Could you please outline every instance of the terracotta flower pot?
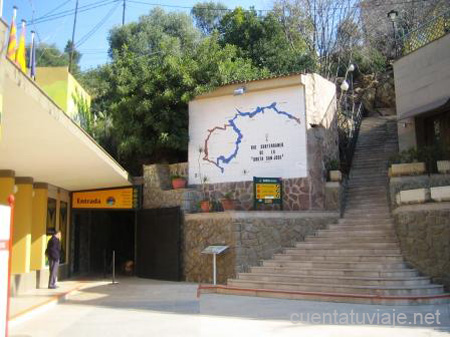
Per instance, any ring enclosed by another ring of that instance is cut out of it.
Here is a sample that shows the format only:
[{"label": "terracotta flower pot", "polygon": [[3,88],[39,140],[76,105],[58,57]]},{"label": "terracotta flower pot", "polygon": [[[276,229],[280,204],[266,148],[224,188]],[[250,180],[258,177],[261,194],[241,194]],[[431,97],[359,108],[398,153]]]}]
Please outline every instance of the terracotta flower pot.
[{"label": "terracotta flower pot", "polygon": [[182,178],[175,178],[177,179],[172,179],[172,185],[173,189],[180,189],[185,188],[187,183],[186,179]]},{"label": "terracotta flower pot", "polygon": [[221,203],[224,210],[225,211],[234,210],[235,208],[235,200],[231,199],[223,198],[225,199],[221,199]]},{"label": "terracotta flower pot", "polygon": [[201,200],[200,207],[203,213],[204,212],[209,212],[211,207],[210,201],[206,200],[202,201]]}]

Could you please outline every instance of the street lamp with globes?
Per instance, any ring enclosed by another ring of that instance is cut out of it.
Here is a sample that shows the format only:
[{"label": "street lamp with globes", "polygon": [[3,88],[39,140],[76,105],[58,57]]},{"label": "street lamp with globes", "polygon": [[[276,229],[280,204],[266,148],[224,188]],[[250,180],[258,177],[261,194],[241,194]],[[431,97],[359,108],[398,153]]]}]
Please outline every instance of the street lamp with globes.
[{"label": "street lamp with globes", "polygon": [[394,46],[395,50],[395,57],[399,56],[398,55],[397,41],[396,26],[396,20],[398,16],[399,12],[395,10],[391,10],[387,15],[387,17],[391,20],[393,29]]}]

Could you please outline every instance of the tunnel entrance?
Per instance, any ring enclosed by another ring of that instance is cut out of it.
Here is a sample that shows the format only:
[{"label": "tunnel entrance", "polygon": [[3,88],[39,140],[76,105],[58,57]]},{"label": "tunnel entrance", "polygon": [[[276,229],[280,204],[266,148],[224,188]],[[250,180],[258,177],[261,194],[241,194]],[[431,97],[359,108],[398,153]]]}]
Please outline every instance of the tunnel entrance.
[{"label": "tunnel entrance", "polygon": [[112,260],[113,251],[115,251],[115,265],[117,274],[132,274],[133,270],[130,271],[126,266],[130,264],[130,260],[134,264],[136,255],[135,250],[135,222],[136,212],[133,210],[75,210],[73,215],[72,238],[72,260],[71,271],[74,276],[84,275],[95,276],[107,276],[111,274],[113,265]]}]

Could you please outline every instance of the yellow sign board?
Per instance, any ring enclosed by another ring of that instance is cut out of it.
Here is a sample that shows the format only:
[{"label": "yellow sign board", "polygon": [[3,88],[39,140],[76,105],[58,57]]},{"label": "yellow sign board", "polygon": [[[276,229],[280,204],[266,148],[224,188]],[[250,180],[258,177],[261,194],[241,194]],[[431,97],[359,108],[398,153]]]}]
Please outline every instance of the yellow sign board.
[{"label": "yellow sign board", "polygon": [[281,199],[280,186],[279,184],[270,184],[264,183],[266,184],[257,184],[256,187],[256,199]]},{"label": "yellow sign board", "polygon": [[72,196],[72,208],[77,209],[134,209],[134,189],[130,187],[128,188],[90,191],[78,192],[74,192]]}]

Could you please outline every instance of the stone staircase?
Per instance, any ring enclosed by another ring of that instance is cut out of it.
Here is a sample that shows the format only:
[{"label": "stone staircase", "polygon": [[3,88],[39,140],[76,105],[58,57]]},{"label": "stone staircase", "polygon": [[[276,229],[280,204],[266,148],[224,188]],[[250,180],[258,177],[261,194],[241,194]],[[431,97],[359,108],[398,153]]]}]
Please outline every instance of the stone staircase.
[{"label": "stone staircase", "polygon": [[397,151],[396,127],[395,120],[390,117],[370,117],[363,119],[349,179],[346,209],[343,217],[338,224],[334,224],[290,248],[286,248],[282,253],[274,255],[272,259],[263,261],[261,266],[253,267],[249,273],[240,273],[237,279],[230,279],[227,286],[217,288],[217,292],[222,293],[296,299],[309,299],[342,302],[389,304],[433,303],[446,302],[448,297],[442,286],[431,283],[429,278],[408,267],[402,257],[387,199],[387,161],[390,156]]}]

